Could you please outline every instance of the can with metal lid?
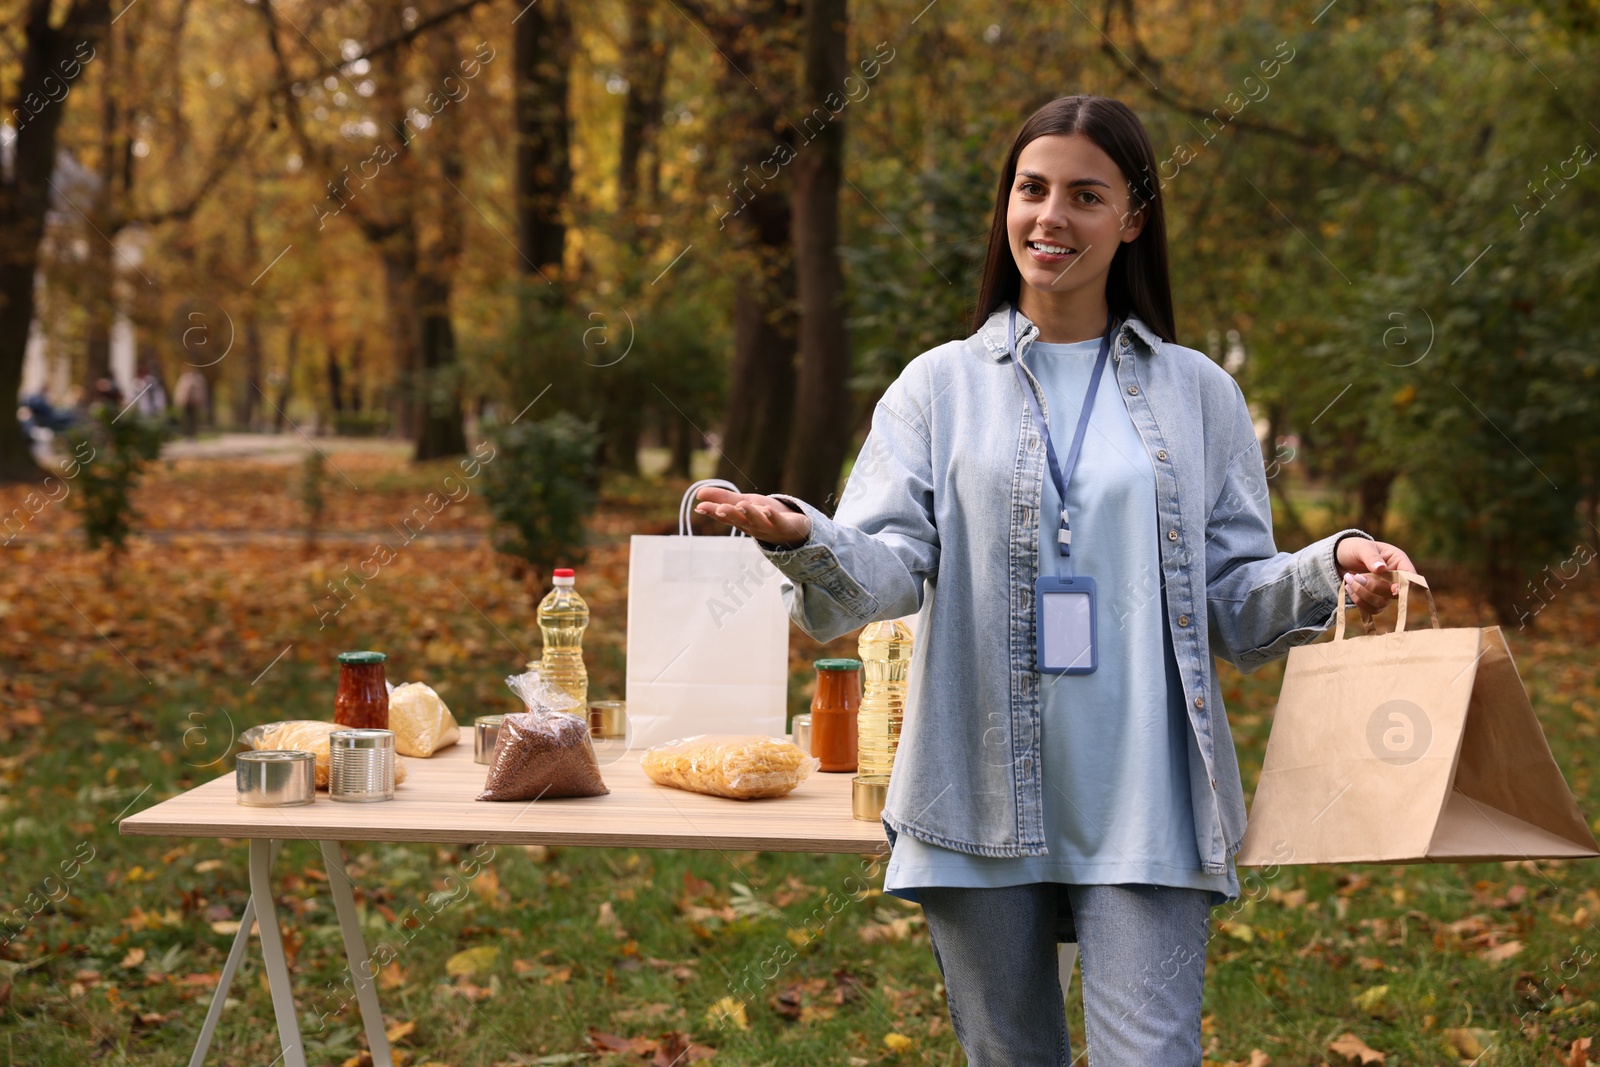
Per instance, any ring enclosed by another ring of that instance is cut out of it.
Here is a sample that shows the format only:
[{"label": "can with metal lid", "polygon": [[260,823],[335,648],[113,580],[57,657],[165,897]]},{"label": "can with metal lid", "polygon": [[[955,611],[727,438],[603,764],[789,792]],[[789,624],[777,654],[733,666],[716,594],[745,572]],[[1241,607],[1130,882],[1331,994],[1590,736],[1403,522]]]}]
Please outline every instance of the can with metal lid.
[{"label": "can with metal lid", "polygon": [[261,750],[241,753],[236,759],[236,800],[239,805],[262,807],[294,806],[312,804],[315,794],[315,755],[309,751]]},{"label": "can with metal lid", "polygon": [[852,816],[856,819],[866,821],[880,821],[885,805],[886,797],[890,775],[859,775],[852,778]]},{"label": "can with metal lid", "polygon": [[810,714],[798,714],[793,716],[791,734],[792,742],[809,756],[811,753],[812,718]]},{"label": "can with metal lid", "polygon": [[330,755],[330,774],[329,789],[331,800],[350,802],[372,802],[393,799],[395,787],[395,733],[385,729],[354,729],[334,732],[329,735]]},{"label": "can with metal lid", "polygon": [[607,700],[589,702],[588,711],[592,738],[611,739],[626,737],[626,701]]},{"label": "can with metal lid", "polygon": [[479,764],[488,765],[492,763],[494,750],[498,737],[500,727],[506,716],[502,715],[477,716],[474,720],[474,761]]}]

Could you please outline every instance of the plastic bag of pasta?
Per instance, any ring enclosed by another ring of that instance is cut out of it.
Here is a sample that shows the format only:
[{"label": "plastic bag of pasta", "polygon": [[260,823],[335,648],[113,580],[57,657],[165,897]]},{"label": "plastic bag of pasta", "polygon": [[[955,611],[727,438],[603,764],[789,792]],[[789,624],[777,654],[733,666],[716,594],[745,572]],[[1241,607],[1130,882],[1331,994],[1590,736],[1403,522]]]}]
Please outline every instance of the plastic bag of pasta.
[{"label": "plastic bag of pasta", "polygon": [[522,698],[528,711],[504,716],[484,790],[477,799],[493,801],[521,801],[604,795],[611,792],[602,779],[586,720],[566,709],[581,711],[581,706],[564,689],[542,680],[537,669],[506,679],[508,686]]},{"label": "plastic bag of pasta", "polygon": [[398,755],[428,758],[441,749],[457,743],[460,737],[459,726],[443,700],[430,686],[419,681],[392,687],[389,693],[389,728],[396,733],[395,748]]},{"label": "plastic bag of pasta", "polygon": [[[296,750],[313,752],[315,759],[315,780],[317,789],[329,788],[330,766],[330,734],[349,728],[332,722],[305,720],[294,720],[265,726],[252,746],[257,750]],[[397,757],[395,761],[395,784],[400,785],[407,778],[405,761]]]},{"label": "plastic bag of pasta", "polygon": [[641,766],[654,783],[684,790],[739,799],[769,798],[787,794],[819,767],[821,762],[785,739],[761,736],[697,735],[652,746],[641,756]]}]

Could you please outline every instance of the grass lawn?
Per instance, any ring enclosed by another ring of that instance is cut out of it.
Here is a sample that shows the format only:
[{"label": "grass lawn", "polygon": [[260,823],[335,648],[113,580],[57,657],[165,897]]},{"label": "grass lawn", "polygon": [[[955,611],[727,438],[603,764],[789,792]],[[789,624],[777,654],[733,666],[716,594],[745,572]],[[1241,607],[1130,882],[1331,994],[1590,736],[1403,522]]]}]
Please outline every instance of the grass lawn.
[{"label": "grass lawn", "polygon": [[[390,680],[428,680],[461,720],[516,707],[502,680],[540,648],[531,599],[486,545],[486,513],[476,493],[447,507],[344,603],[327,592],[403,525],[453,466],[409,467],[384,450],[333,451],[326,537],[306,552],[293,464],[200,458],[159,465],[137,496],[151,536],[136,539],[110,590],[64,504],[50,504],[0,556],[0,907],[13,918],[0,958],[0,1062],[31,1067],[186,1063],[246,894],[244,841],[119,838],[115,819],[226,772],[238,729],[282,718],[330,717],[338,651],[362,647],[388,651]],[[685,851],[352,845],[349,850],[369,945],[396,949],[379,982],[397,1048],[407,1065],[663,1064],[712,1051],[725,1064],[962,1064],[918,907],[849,889],[867,857]],[[1208,1064],[1356,1064],[1331,1046],[1348,1033],[1402,1066],[1477,1063],[1578,1067],[1572,1043],[1599,1032],[1600,871],[1589,862],[1284,869],[1268,882],[1242,871],[1246,898],[1215,912],[1204,1022]],[[1600,597],[1587,574],[1538,615],[1539,629],[1508,636],[1557,760],[1588,817],[1600,816],[1600,685],[1594,661]],[[341,992],[345,961],[314,846],[291,842],[277,863],[297,996],[311,1064],[357,1062],[360,1018]],[[681,483],[650,477],[609,484],[577,582],[594,615],[586,645],[593,698],[622,698],[628,534],[673,530]],[[267,1066],[279,1055],[265,978],[254,960],[235,983],[210,1062]],[[1247,789],[1259,772],[1282,664],[1224,681]],[[811,659],[854,652],[851,637],[821,647],[793,631],[790,711],[808,704]],[[1489,624],[1474,598],[1440,588],[1445,625]],[[729,997],[733,983],[788,947],[794,958],[756,989]],[[1070,1012],[1075,1049],[1083,1049],[1075,981]],[[0,509],[9,514],[28,490],[0,489]]]}]

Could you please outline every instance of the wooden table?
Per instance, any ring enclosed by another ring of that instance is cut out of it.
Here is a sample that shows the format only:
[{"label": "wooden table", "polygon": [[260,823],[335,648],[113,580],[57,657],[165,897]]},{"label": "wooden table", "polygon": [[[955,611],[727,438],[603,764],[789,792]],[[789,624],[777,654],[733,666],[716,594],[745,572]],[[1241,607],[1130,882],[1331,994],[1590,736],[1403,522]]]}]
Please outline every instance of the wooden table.
[{"label": "wooden table", "polygon": [[249,898],[190,1064],[199,1067],[206,1057],[230,984],[248,946],[252,923],[257,923],[286,1067],[306,1067],[304,1051],[271,886],[271,865],[282,840],[317,840],[339,922],[374,1067],[391,1067],[391,1059],[373,978],[375,971],[360,928],[341,843],[347,841],[436,842],[888,854],[882,824],[851,817],[851,775],[815,773],[786,797],[741,802],[657,786],[644,776],[635,753],[620,751],[617,742],[596,742],[602,774],[611,792],[601,797],[530,802],[479,802],[487,768],[473,762],[470,739],[426,760],[404,759],[408,776],[391,802],[336,803],[320,792],[311,806],[254,809],[236,804],[233,774],[208,782],[121,821],[125,836],[249,838]]}]

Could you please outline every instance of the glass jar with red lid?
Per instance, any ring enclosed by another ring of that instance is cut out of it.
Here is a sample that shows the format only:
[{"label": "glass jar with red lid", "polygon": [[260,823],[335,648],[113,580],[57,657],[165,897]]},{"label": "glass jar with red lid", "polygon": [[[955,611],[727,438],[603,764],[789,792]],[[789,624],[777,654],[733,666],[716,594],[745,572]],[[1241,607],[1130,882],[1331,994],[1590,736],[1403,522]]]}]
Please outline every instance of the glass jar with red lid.
[{"label": "glass jar with red lid", "polygon": [[389,704],[385,672],[385,653],[373,651],[355,651],[338,654],[340,672],[335,702],[334,721],[339,725],[355,729],[387,729],[389,725]]}]

